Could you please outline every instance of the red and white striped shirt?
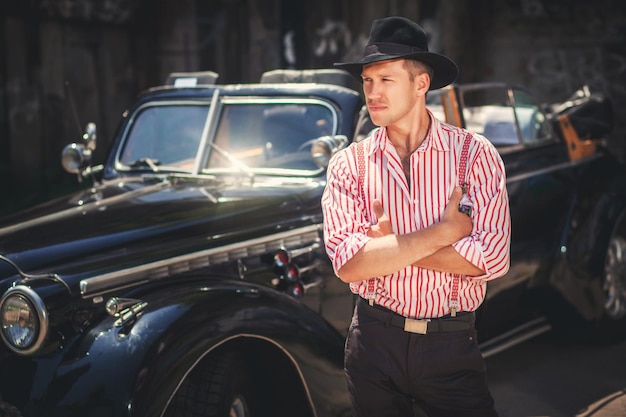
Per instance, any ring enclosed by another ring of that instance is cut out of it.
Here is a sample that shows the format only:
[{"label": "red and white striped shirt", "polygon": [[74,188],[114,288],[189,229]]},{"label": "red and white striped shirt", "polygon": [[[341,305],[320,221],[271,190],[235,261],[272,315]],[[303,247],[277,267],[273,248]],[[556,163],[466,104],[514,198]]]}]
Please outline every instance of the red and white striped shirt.
[{"label": "red and white striped shirt", "polygon": [[[370,238],[366,232],[377,220],[372,209],[372,201],[380,199],[396,234],[405,234],[422,229],[439,221],[455,186],[459,185],[458,165],[463,144],[467,131],[439,121],[431,114],[431,127],[425,140],[411,156],[411,183],[407,182],[400,159],[384,127],[378,129],[360,144],[354,144],[336,154],[329,164],[326,187],[322,198],[325,246],[336,273]],[[486,281],[503,276],[508,271],[510,262],[510,216],[504,164],[495,147],[483,136],[474,134],[469,147],[466,180],[469,184],[468,194],[473,206],[472,220],[473,229],[470,235],[453,244],[458,253],[486,272],[482,276],[460,277],[458,292],[459,311],[475,311],[484,300],[486,289]],[[441,317],[451,312],[450,305],[453,274],[435,271],[410,265],[392,274],[375,278],[374,302],[406,317],[417,318]],[[355,146],[364,146],[364,177],[360,180]],[[367,280],[349,284],[353,292],[367,299]]]}]

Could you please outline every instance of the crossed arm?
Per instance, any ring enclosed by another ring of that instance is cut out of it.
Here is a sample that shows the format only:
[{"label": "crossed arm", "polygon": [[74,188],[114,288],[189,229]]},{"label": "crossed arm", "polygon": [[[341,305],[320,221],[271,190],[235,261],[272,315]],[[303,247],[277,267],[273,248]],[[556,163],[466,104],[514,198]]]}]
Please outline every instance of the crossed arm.
[{"label": "crossed arm", "polygon": [[457,209],[462,193],[460,187],[456,187],[447,205],[440,222],[434,224],[426,228],[404,235],[395,235],[392,230],[389,218],[382,208],[380,201],[374,201],[373,208],[379,222],[368,231],[368,236],[372,237],[350,260],[345,263],[339,271],[339,277],[345,282],[356,282],[376,276],[388,275],[404,268],[409,265],[446,272],[468,275],[481,275],[485,272],[458,254],[451,245],[457,241],[469,235],[472,229],[471,219]]}]

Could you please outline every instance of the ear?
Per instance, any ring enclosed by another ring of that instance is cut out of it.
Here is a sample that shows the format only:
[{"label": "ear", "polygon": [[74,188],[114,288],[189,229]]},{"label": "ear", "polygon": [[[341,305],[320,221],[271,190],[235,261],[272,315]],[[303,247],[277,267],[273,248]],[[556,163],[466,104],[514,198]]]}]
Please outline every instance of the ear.
[{"label": "ear", "polygon": [[428,92],[430,85],[430,79],[429,75],[425,72],[423,72],[415,77],[415,84],[419,95],[424,95]]}]

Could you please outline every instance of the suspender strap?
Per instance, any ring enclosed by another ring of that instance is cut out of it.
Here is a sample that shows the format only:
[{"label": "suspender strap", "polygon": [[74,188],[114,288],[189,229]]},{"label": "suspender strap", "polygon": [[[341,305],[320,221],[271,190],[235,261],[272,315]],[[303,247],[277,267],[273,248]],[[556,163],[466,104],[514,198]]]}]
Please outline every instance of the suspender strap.
[{"label": "suspender strap", "polygon": [[[356,157],[358,176],[358,190],[364,209],[367,207],[366,195],[364,189],[364,184],[366,172],[365,167],[366,160],[365,159],[364,142],[359,142],[355,145],[356,151]],[[369,278],[367,284],[365,298],[373,302],[375,296],[376,278]],[[366,210],[364,215],[369,219]]]},{"label": "suspender strap", "polygon": [[468,132],[465,137],[461,153],[459,162],[458,171],[459,184],[462,188],[467,186],[466,181],[467,161],[469,148],[473,135]]},{"label": "suspender strap", "polygon": [[[356,154],[356,158],[358,178],[358,191],[364,208],[367,207],[366,197],[364,189],[364,185],[366,172],[366,163],[364,146],[364,142],[357,142],[354,146]],[[470,144],[473,137],[469,131],[465,136],[458,165],[458,176],[459,184],[463,189],[465,195],[468,185],[466,181],[467,171],[467,162]],[[456,315],[460,308],[459,293],[459,289],[461,274],[453,274],[449,301],[449,305],[452,317]],[[371,301],[374,299],[375,294],[376,278],[369,278],[367,284],[365,298]],[[366,218],[369,217],[365,212]]]},{"label": "suspender strap", "polygon": [[365,163],[364,146],[363,142],[359,142],[355,145],[356,151],[357,161],[359,194],[365,208],[366,206],[364,187],[365,167]]},{"label": "suspender strap", "polygon": [[[463,197],[466,198],[467,188],[466,176],[468,153],[472,137],[472,134],[468,132],[465,137],[458,166],[458,175],[459,185],[463,190]],[[461,274],[453,274],[450,294],[449,303],[449,307],[451,311],[451,315],[454,317],[460,308],[459,293],[459,289]]]}]

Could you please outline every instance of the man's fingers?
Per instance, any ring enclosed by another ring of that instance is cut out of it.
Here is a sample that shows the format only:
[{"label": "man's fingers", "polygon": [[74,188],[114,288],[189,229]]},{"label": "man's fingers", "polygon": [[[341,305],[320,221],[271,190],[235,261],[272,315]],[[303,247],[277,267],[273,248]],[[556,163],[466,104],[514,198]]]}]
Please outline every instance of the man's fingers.
[{"label": "man's fingers", "polygon": [[375,215],[377,219],[377,223],[370,228],[367,234],[371,237],[379,237],[394,233],[393,231],[390,220],[383,208],[381,200],[374,200],[372,204],[372,208]]},{"label": "man's fingers", "polygon": [[383,217],[386,215],[382,206],[382,202],[379,200],[374,200],[373,203],[373,209],[374,213],[379,220]]},{"label": "man's fingers", "polygon": [[462,197],[462,189],[460,186],[456,186],[453,190],[453,192],[450,199],[450,203],[456,206],[460,201]]}]

